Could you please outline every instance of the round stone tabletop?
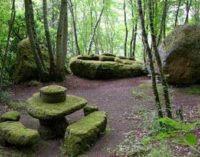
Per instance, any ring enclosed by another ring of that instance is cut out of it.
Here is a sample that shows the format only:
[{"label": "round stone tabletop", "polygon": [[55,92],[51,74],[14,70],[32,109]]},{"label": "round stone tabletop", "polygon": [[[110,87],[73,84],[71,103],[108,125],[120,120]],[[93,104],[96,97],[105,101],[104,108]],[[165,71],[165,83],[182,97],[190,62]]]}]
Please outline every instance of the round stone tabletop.
[{"label": "round stone tabletop", "polygon": [[57,118],[63,117],[72,113],[83,108],[87,103],[87,100],[83,98],[71,95],[67,95],[66,101],[58,103],[49,103],[43,102],[41,98],[39,93],[35,93],[32,97],[27,100],[27,110],[29,114],[33,117],[41,120],[45,120]]}]

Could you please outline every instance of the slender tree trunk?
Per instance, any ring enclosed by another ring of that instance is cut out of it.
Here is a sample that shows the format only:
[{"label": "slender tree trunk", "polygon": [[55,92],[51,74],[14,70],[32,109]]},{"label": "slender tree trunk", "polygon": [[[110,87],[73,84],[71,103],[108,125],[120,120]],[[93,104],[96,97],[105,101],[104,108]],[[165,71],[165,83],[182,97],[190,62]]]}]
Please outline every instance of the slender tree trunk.
[{"label": "slender tree trunk", "polygon": [[181,4],[181,1],[183,0],[179,0],[178,3],[178,4],[175,17],[175,26],[177,26],[179,13],[180,8]]},{"label": "slender tree trunk", "polygon": [[128,36],[128,32],[127,19],[126,6],[126,0],[124,0],[124,6],[123,4],[124,13],[124,17],[125,31],[125,35],[124,48],[124,56],[127,57],[127,46]]},{"label": "slender tree trunk", "polygon": [[77,28],[74,14],[73,4],[71,0],[69,0],[69,6],[72,17],[73,26],[74,32],[75,43],[78,56],[79,54],[80,56],[80,49],[79,45],[78,40]]},{"label": "slender tree trunk", "polygon": [[187,24],[189,20],[189,14],[192,3],[192,0],[187,0],[186,5],[186,13],[185,24]]},{"label": "slender tree trunk", "polygon": [[48,22],[47,17],[47,0],[43,0],[43,18],[44,24],[45,34],[47,46],[48,49],[49,59],[50,66],[49,71],[50,80],[54,80],[55,78],[55,67],[54,56],[52,46],[51,38],[49,30]]},{"label": "slender tree trunk", "polygon": [[6,43],[5,51],[2,62],[2,66],[0,76],[0,88],[3,84],[3,80],[5,69],[7,62],[6,63],[9,49],[10,40],[14,25],[16,14],[15,4],[15,0],[13,0],[12,3],[12,9],[11,13],[10,20],[8,28],[7,42]]},{"label": "slender tree trunk", "polygon": [[92,33],[91,36],[88,48],[88,54],[90,54],[92,50],[92,45],[94,41],[94,37],[96,33],[98,27],[100,23],[102,15],[103,15],[104,9],[104,0],[103,1],[103,6],[101,12],[97,21],[95,25]]},{"label": "slender tree trunk", "polygon": [[156,78],[155,74],[155,70],[153,62],[153,58],[150,47],[149,46],[149,45],[146,32],[145,28],[145,24],[143,11],[142,8],[142,4],[141,0],[137,0],[138,6],[138,11],[140,19],[142,31],[142,34],[145,48],[148,55],[149,62],[150,64],[150,68],[152,75],[152,86],[154,94],[155,99],[155,103],[157,108],[159,118],[163,117],[162,109],[161,107],[160,100],[157,88]]},{"label": "slender tree trunk", "polygon": [[33,11],[32,0],[24,0],[25,4],[25,15],[27,31],[29,38],[32,50],[34,54],[36,64],[39,72],[39,76],[41,80],[44,80],[46,76],[45,71],[46,70],[45,67],[42,57],[41,51],[39,46],[39,42],[38,41],[35,27],[34,16]]},{"label": "slender tree trunk", "polygon": [[58,26],[57,34],[56,51],[56,63],[57,79],[60,80],[64,80],[65,76],[65,61],[67,50],[67,45],[68,27],[68,13],[67,8],[68,5],[67,0],[61,0],[61,5],[59,21]]},{"label": "slender tree trunk", "polygon": [[166,32],[165,28],[166,30],[166,22],[167,12],[168,0],[164,0],[163,9],[162,17],[161,17],[160,32],[158,38],[157,46],[158,44],[159,46],[161,39],[162,41],[163,36],[164,38],[166,33],[164,32]]},{"label": "slender tree trunk", "polygon": [[162,63],[160,57],[157,46],[156,39],[155,31],[154,26],[154,16],[152,10],[152,1],[149,1],[149,5],[148,3],[149,9],[149,16],[150,26],[151,32],[152,44],[154,50],[157,63],[161,78],[162,81],[163,91],[165,102],[167,116],[170,118],[172,118],[171,106],[169,93],[168,88],[167,82],[165,77],[164,74],[162,67]]}]

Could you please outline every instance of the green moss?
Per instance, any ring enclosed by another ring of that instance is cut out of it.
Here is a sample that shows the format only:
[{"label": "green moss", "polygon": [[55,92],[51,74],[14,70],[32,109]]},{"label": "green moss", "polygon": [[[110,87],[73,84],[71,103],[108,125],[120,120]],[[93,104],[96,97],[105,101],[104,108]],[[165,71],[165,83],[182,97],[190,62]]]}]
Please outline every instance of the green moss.
[{"label": "green moss", "polygon": [[86,60],[99,60],[99,56],[97,55],[91,54],[93,55],[87,55],[83,56],[81,55],[77,56],[77,59]]},{"label": "green moss", "polygon": [[[38,80],[39,78],[39,73],[35,62],[34,53],[33,53],[31,48],[29,39],[28,38],[23,40],[18,44],[18,47],[16,59],[17,62],[16,63],[14,69],[13,79],[15,83],[28,82],[26,81],[34,80]],[[46,51],[42,51],[42,55],[44,62],[47,68],[48,66],[49,68],[48,58],[48,54]]]},{"label": "green moss", "polygon": [[1,143],[5,143],[5,142],[10,144],[18,146],[22,146],[31,145],[37,142],[39,138],[39,135],[37,131],[30,129],[26,128],[19,122],[3,122],[1,123],[0,124],[0,139]]},{"label": "green moss", "polygon": [[51,85],[44,87],[40,89],[40,93],[41,92],[48,94],[57,93],[62,93],[66,91],[66,88],[61,86],[55,85]]},{"label": "green moss", "polygon": [[115,57],[113,56],[108,56],[100,55],[99,58],[100,61],[114,61],[115,59]]},{"label": "green moss", "polygon": [[42,120],[49,119],[63,117],[76,111],[81,109],[82,108],[87,104],[87,100],[86,100],[83,98],[75,96],[69,95],[68,94],[66,100],[67,101],[54,104],[50,104],[42,101],[42,100],[39,95],[39,93],[37,93],[27,100],[28,105],[27,106],[27,110],[30,115],[38,119],[44,119]]},{"label": "green moss", "polygon": [[94,112],[99,110],[97,106],[89,105],[88,105],[84,107],[84,115],[86,116]]},{"label": "green moss", "polygon": [[119,63],[111,61],[96,61],[82,60],[74,58],[73,58],[70,63],[70,67],[73,74],[82,77],[92,79],[108,79],[119,78],[134,77],[138,76],[145,75],[144,69],[142,64],[136,61],[131,61],[132,64],[127,64]]},{"label": "green moss", "polygon": [[20,117],[20,113],[16,111],[12,111],[4,113],[1,117],[1,121],[19,121]]},{"label": "green moss", "polygon": [[101,112],[97,111],[99,112],[94,112],[83,118],[77,122],[69,126],[66,131],[64,146],[69,157],[75,157],[82,153],[83,153],[89,149],[95,142],[101,134],[105,131],[106,127],[107,120],[105,112]]},{"label": "green moss", "polygon": [[40,89],[40,96],[43,101],[49,103],[53,103],[64,102],[66,99],[66,88],[61,86],[55,85],[51,85],[44,87]]},{"label": "green moss", "polygon": [[103,53],[102,56],[110,56],[115,57],[116,55],[109,53]]}]

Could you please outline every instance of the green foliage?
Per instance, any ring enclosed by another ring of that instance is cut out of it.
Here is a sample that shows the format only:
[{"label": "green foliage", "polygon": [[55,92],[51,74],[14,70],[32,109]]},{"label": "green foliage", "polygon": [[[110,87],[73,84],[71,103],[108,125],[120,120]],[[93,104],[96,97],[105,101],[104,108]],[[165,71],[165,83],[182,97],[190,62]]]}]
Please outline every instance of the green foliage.
[{"label": "green foliage", "polygon": [[4,90],[0,91],[0,103],[5,105],[9,103],[10,101],[10,99],[11,95],[9,91],[2,91]]},{"label": "green foliage", "polygon": [[200,85],[192,85],[194,86],[187,87],[184,91],[189,94],[194,95],[200,95]]}]

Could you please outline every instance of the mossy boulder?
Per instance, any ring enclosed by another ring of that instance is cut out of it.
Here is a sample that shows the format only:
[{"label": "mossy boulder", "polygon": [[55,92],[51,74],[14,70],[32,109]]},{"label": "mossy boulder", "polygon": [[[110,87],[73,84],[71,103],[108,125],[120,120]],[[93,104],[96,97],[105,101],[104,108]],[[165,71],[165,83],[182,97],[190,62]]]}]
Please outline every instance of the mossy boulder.
[{"label": "mossy boulder", "polygon": [[3,144],[9,144],[17,146],[29,146],[34,144],[38,141],[39,137],[39,135],[37,131],[35,130],[29,129],[24,126],[24,125],[19,122],[14,122],[6,121],[8,122],[4,122],[0,123],[0,142]]},{"label": "mossy boulder", "polygon": [[[15,83],[18,83],[27,82],[31,80],[38,80],[39,78],[39,74],[35,61],[34,54],[32,51],[29,39],[28,38],[23,40],[18,44],[17,52],[16,61],[15,67],[14,65],[14,70],[13,79]],[[44,62],[47,68],[48,66],[49,68],[48,63],[48,54],[46,50],[44,49],[42,49],[42,55]]]},{"label": "mossy boulder", "polygon": [[99,56],[94,54],[90,55],[88,55],[82,56],[84,55],[80,55],[76,58],[83,60],[99,60]]},{"label": "mossy boulder", "polygon": [[143,64],[139,62],[135,61],[131,61],[132,63],[133,64],[116,63],[118,62],[110,61],[104,61],[84,60],[78,59],[75,57],[71,59],[70,64],[70,68],[73,74],[84,78],[95,79],[111,79],[132,77],[141,76],[146,74],[144,71]]},{"label": "mossy boulder", "polygon": [[89,105],[85,106],[83,110],[84,110],[84,115],[86,116],[94,112],[99,110],[97,106],[92,105]]},{"label": "mossy boulder", "polygon": [[7,112],[1,115],[1,122],[8,121],[19,121],[20,117],[20,113],[16,111],[10,111],[8,112]]},{"label": "mossy boulder", "polygon": [[67,95],[66,101],[57,103],[56,104],[52,103],[53,104],[45,102],[41,99],[41,98],[39,93],[35,93],[32,97],[27,100],[27,110],[30,115],[35,118],[42,120],[49,120],[57,118],[63,117],[76,111],[81,109],[87,104],[87,100],[83,98],[75,96],[69,95]]},{"label": "mossy boulder", "polygon": [[114,61],[115,59],[115,57],[113,56],[108,56],[100,55],[99,58],[100,61]]},{"label": "mossy boulder", "polygon": [[68,90],[64,87],[56,85],[50,85],[45,87],[44,87],[40,89],[40,96],[43,101],[49,103],[53,103],[64,102],[66,99],[66,92]]},{"label": "mossy boulder", "polygon": [[200,37],[200,26],[192,25],[182,25],[184,26],[180,26],[176,27],[174,31],[168,36],[166,38],[162,43],[159,48],[159,51],[163,64],[164,73],[168,75],[168,82],[172,84],[180,85],[189,84],[200,83],[200,43],[199,45]]},{"label": "mossy boulder", "polygon": [[69,126],[66,131],[64,145],[66,152],[69,157],[75,157],[83,153],[89,149],[96,141],[100,136],[101,134],[105,132],[107,121],[106,114],[107,113],[98,111],[99,112],[94,112],[85,117]]}]

